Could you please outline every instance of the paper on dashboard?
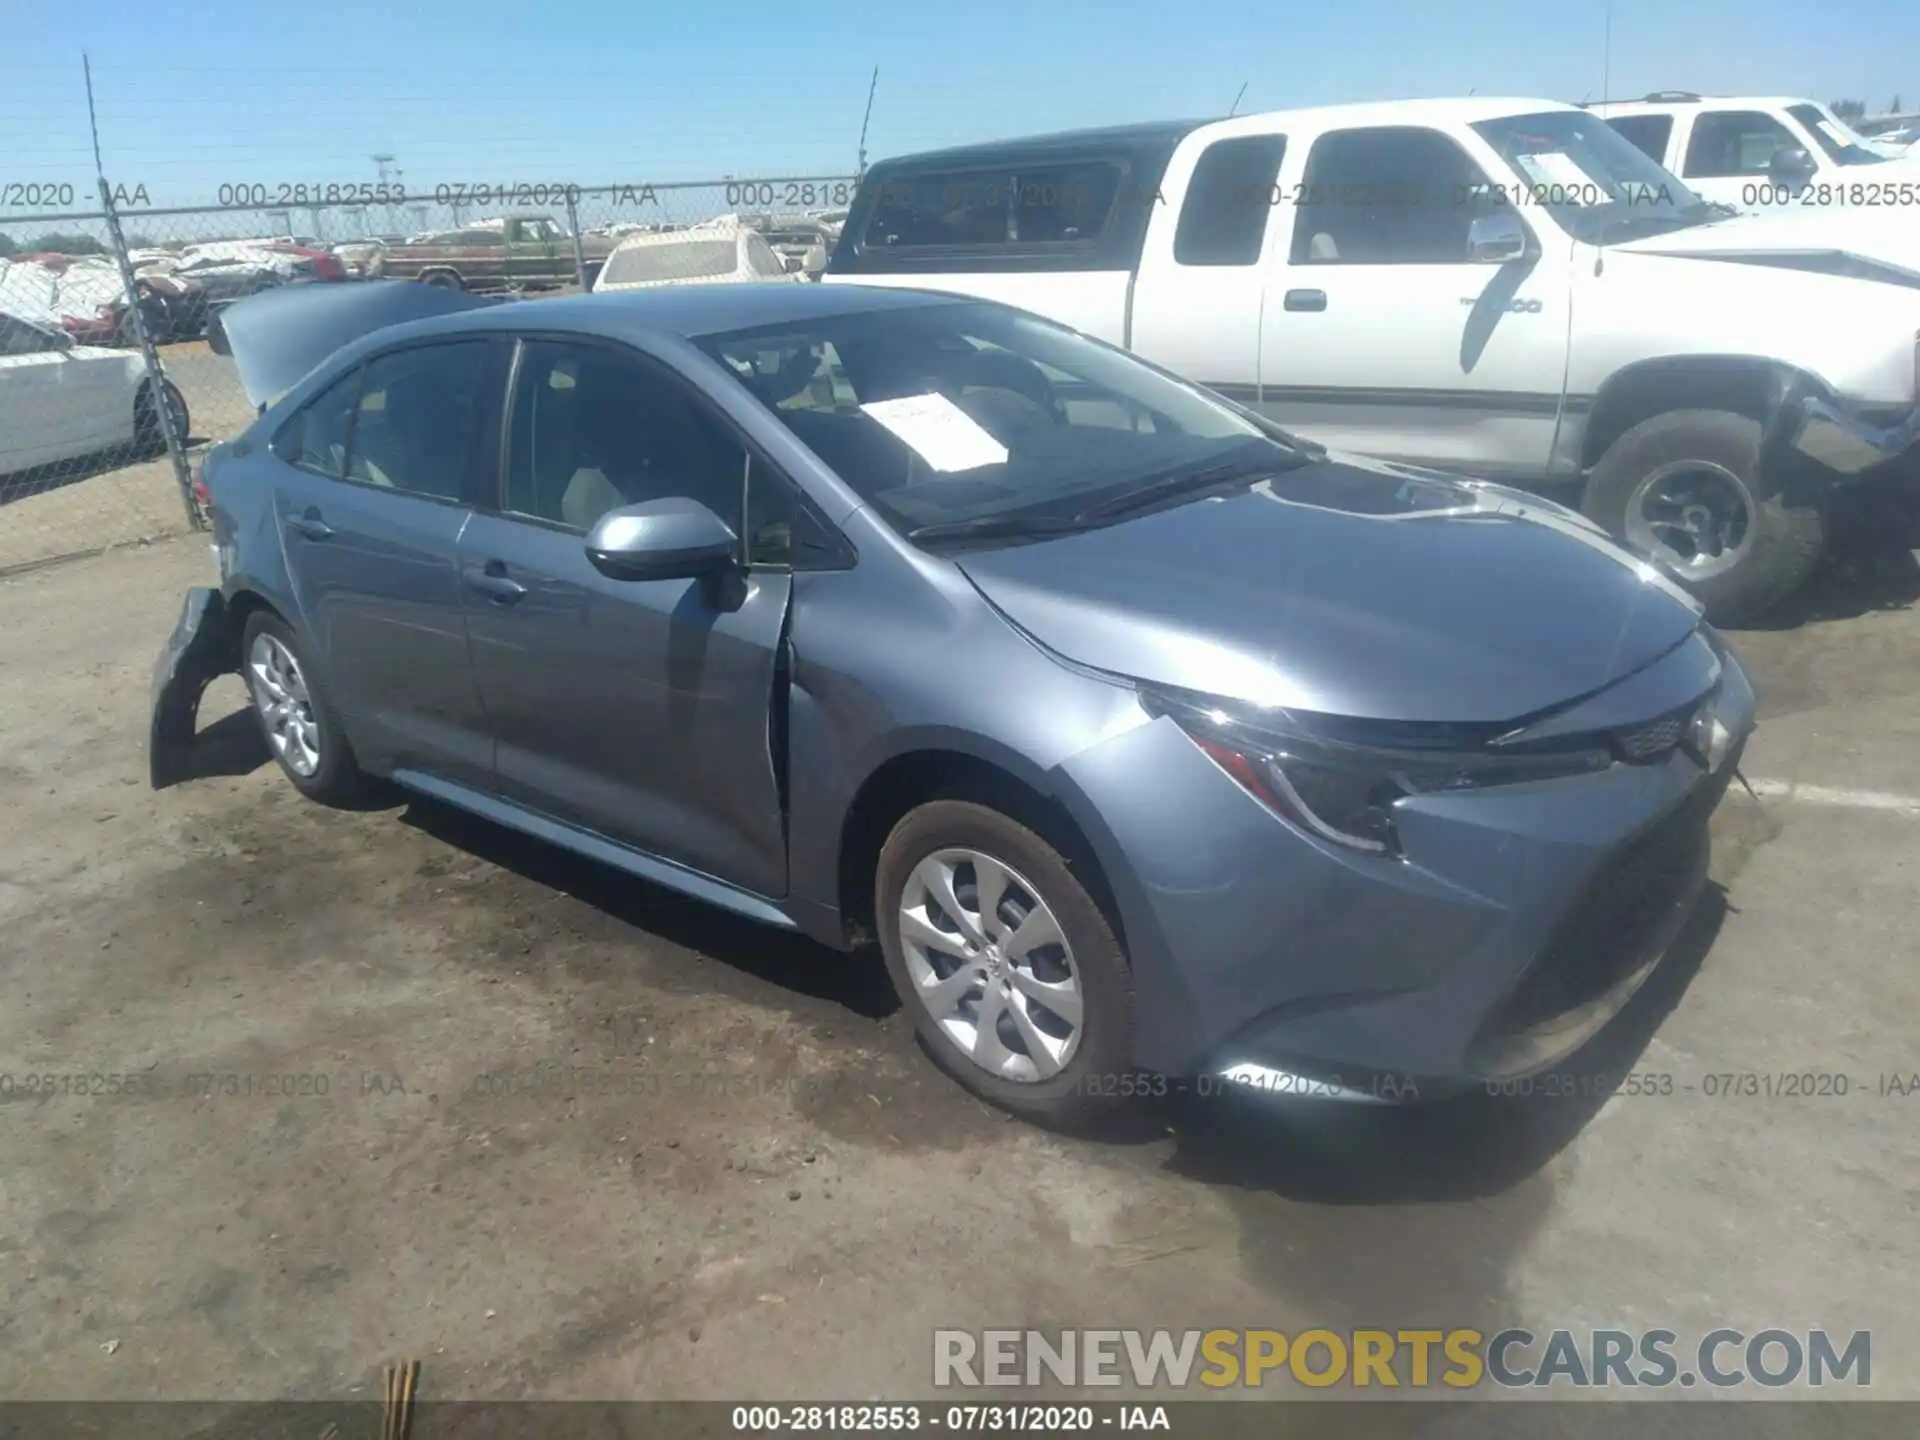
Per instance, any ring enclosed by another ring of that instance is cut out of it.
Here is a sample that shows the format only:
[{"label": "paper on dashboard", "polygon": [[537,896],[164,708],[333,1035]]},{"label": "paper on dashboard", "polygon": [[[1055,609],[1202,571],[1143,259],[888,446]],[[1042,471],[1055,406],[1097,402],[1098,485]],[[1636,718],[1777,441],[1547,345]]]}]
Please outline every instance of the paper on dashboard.
[{"label": "paper on dashboard", "polygon": [[860,408],[918,454],[932,469],[943,472],[963,471],[1007,462],[1009,452],[993,436],[945,396],[936,392],[864,404]]}]

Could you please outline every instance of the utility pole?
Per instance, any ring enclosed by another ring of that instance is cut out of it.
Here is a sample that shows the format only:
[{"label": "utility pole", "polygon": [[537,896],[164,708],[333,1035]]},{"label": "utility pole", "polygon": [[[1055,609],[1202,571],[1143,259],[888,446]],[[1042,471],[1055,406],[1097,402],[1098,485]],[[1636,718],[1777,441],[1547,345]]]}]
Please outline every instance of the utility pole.
[{"label": "utility pole", "polygon": [[[386,189],[389,183],[389,168],[395,161],[397,157],[391,154],[375,154],[370,157],[378,168],[378,176],[382,194],[390,196],[391,192]],[[396,229],[394,207],[390,198],[386,204],[387,229],[390,233]]]},{"label": "utility pole", "polygon": [[867,100],[860,135],[858,150],[858,162],[856,179],[863,178],[867,160],[866,140],[877,86],[878,67],[876,63],[872,72]]},{"label": "utility pole", "polygon": [[1611,100],[1610,78],[1611,25],[1613,10],[1611,0],[1608,0],[1605,10],[1603,49],[1603,71],[1602,104]]}]

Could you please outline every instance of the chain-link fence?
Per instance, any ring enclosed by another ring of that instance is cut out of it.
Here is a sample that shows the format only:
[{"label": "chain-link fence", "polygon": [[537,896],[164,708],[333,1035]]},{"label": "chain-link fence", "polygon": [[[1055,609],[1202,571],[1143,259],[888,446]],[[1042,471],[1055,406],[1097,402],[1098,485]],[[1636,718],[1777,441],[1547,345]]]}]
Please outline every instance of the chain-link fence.
[{"label": "chain-link fence", "polygon": [[[731,218],[760,236],[761,268],[818,276],[856,185],[852,176],[808,176],[648,184],[389,185],[224,185],[217,206],[153,208],[104,183],[97,209],[0,215],[0,235],[12,243],[0,260],[0,573],[180,532],[196,524],[190,486],[195,454],[242,431],[255,416],[228,358],[213,354],[206,341],[209,320],[235,301],[280,285],[402,280],[531,298],[589,290],[616,250],[628,246],[622,266],[666,280],[702,279],[711,247],[652,239]],[[651,269],[632,267],[635,251],[645,251]]]}]

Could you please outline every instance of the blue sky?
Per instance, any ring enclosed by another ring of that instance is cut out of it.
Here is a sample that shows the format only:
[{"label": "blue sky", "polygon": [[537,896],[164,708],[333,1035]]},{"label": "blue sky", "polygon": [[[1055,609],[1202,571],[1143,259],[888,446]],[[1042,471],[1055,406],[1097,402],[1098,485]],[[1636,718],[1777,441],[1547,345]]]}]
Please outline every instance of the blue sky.
[{"label": "blue sky", "polygon": [[[1068,0],[985,0],[929,5],[737,0],[672,5],[592,0],[547,5],[495,0],[261,1],[6,0],[0,11],[0,183],[92,185],[80,52],[91,53],[107,175],[165,205],[210,201],[221,184],[372,181],[374,152],[393,152],[410,190],[443,182],[623,181],[851,172],[872,65],[881,67],[869,139],[870,157],[975,139],[1088,124],[1225,113],[1244,81],[1243,110],[1470,91],[1597,99],[1602,83],[1605,4],[1507,0],[1352,0],[1306,6]],[[1618,0],[1613,9],[1610,88],[1619,96],[1661,87],[1863,97],[1877,110],[1895,91],[1920,104],[1920,0],[1695,0]]]}]

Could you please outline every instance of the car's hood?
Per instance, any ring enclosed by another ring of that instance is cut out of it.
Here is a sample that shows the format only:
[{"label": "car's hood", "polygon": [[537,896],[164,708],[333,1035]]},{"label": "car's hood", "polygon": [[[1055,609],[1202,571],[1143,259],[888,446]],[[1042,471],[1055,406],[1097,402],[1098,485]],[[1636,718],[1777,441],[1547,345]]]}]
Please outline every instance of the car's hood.
[{"label": "car's hood", "polygon": [[1920,288],[1920,217],[1907,206],[1864,206],[1804,207],[1736,216],[1610,247],[1631,252],[1773,266],[1875,280]]},{"label": "car's hood", "polygon": [[989,602],[1046,648],[1076,663],[1136,679],[1246,702],[1359,718],[1468,722],[1508,721],[1537,715],[1607,687],[1664,654],[1698,628],[1699,609],[1684,591],[1561,507],[1510,491],[1354,457],[1330,457],[1226,498],[1201,499],[1088,532],[954,557]]}]

